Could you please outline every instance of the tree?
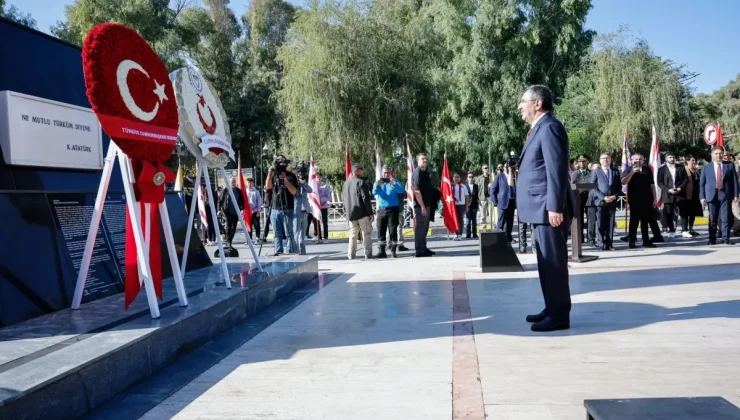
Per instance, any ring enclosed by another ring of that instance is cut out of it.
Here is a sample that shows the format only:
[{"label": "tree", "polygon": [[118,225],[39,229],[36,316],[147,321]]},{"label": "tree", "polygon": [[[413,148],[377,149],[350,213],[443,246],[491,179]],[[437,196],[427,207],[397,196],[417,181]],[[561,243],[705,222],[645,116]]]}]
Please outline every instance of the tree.
[{"label": "tree", "polygon": [[686,72],[685,68],[655,55],[644,40],[632,42],[627,27],[617,32],[600,36],[585,59],[582,69],[571,76],[568,80],[564,99],[556,111],[572,138],[571,151],[573,155],[583,153],[595,155],[604,151],[621,152],[625,132],[629,133],[632,150],[648,151],[651,140],[651,127],[654,123],[663,149],[687,147],[697,140],[698,123],[690,101],[690,87],[685,81],[691,78],[692,74]]},{"label": "tree", "polygon": [[37,29],[37,23],[30,13],[23,14],[15,5],[10,5],[10,7],[5,10],[5,0],[0,0],[0,16],[15,22],[33,29]]},{"label": "tree", "polygon": [[369,162],[376,144],[389,158],[408,135],[419,138],[418,133],[423,134],[429,106],[434,102],[427,94],[430,90],[424,78],[424,69],[418,66],[422,52],[409,36],[410,32],[403,22],[410,12],[409,5],[391,0],[381,0],[371,3],[348,2],[340,4],[332,1],[321,3],[314,0],[306,11],[299,13],[289,33],[286,43],[278,52],[278,60],[284,67],[282,87],[279,93],[280,105],[287,117],[286,126],[289,133],[288,146],[302,157],[308,157],[309,151],[322,157],[321,166],[327,171],[339,171],[343,166],[344,149],[349,146],[353,159]]},{"label": "tree", "polygon": [[493,147],[495,157],[521,148],[526,130],[516,107],[524,86],[534,83],[546,83],[558,94],[563,90],[567,75],[580,65],[580,58],[589,45],[592,34],[581,28],[590,4],[589,0],[556,1],[494,0],[467,3],[432,0],[425,2],[404,2],[377,0],[371,3],[314,3],[299,15],[279,56],[286,68],[280,103],[287,115],[291,144],[302,150],[309,148],[309,142],[318,143],[332,159],[331,168],[340,168],[345,143],[356,150],[357,157],[368,161],[377,142],[388,155],[402,149],[403,141],[408,135],[413,149],[431,152],[433,165],[439,162],[447,149],[452,168],[463,170],[487,160],[488,148]]},{"label": "tree", "polygon": [[740,73],[736,78],[710,95],[702,94],[697,95],[692,103],[697,107],[698,118],[702,131],[704,126],[710,122],[715,122],[721,124],[726,140],[726,144],[734,151],[740,151],[740,105]]}]

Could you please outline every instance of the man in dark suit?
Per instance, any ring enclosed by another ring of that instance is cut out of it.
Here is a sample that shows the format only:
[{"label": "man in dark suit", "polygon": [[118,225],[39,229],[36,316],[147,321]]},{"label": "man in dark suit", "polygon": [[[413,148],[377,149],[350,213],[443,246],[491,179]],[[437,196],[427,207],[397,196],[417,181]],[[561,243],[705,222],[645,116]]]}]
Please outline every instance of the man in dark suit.
[{"label": "man in dark suit", "polygon": [[514,168],[511,168],[507,163],[504,167],[504,172],[497,174],[493,182],[489,192],[490,198],[493,203],[498,209],[498,213],[497,230],[505,230],[508,241],[513,242],[512,230],[516,206],[516,188],[514,178]]},{"label": "man in dark suit", "polygon": [[478,238],[477,221],[477,213],[479,209],[479,187],[476,182],[476,180],[472,172],[468,172],[467,177],[467,184],[465,184],[468,189],[468,193],[470,197],[470,204],[467,212],[465,216],[465,226],[466,238],[471,238],[471,232],[472,234],[472,238]]},{"label": "man in dark suit", "polygon": [[603,250],[613,250],[613,235],[617,205],[617,198],[623,194],[620,174],[619,171],[611,167],[611,156],[607,153],[603,153],[600,157],[600,167],[592,171],[590,182],[597,184],[597,187],[591,191],[593,199],[592,206],[597,209],[596,220],[598,228],[597,241],[596,245]]},{"label": "man in dark suit", "polygon": [[686,172],[684,168],[676,164],[674,154],[670,152],[666,154],[666,164],[659,168],[657,174],[657,184],[661,191],[661,199],[663,204],[662,215],[662,222],[664,226],[668,228],[668,237],[675,237],[675,218],[676,206],[681,195],[686,182]]},{"label": "man in dark suit", "polygon": [[724,244],[732,245],[730,238],[731,203],[740,201],[740,190],[734,164],[722,161],[723,148],[715,145],[712,150],[712,162],[705,164],[700,175],[699,188],[699,196],[703,205],[708,205],[710,221],[709,226],[709,245],[716,244],[717,229],[720,217],[722,221],[721,228],[722,240]]},{"label": "man in dark suit", "polygon": [[522,96],[518,107],[524,120],[531,126],[521,153],[517,184],[518,200],[517,207],[520,221],[533,225],[540,283],[546,307],[539,314],[526,316],[527,321],[532,323],[532,331],[542,332],[569,329],[571,302],[569,285],[567,237],[570,225],[575,213],[574,205],[575,201],[569,180],[569,146],[567,134],[561,122],[552,116],[553,98],[551,91],[543,85],[529,86]]}]

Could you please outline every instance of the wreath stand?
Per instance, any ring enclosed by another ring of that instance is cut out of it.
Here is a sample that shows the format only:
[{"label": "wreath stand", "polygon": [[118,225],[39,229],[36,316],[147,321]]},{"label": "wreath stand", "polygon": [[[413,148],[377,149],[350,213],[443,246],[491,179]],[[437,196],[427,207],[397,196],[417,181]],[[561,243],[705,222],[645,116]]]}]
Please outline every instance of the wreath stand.
[{"label": "wreath stand", "polygon": [[[159,307],[149,264],[150,227],[152,222],[150,218],[150,209],[152,204],[145,202],[144,229],[142,233],[140,208],[134,194],[132,186],[135,181],[130,159],[111,141],[108,150],[94,207],[93,215],[77,280],[71,308],[75,310],[80,308],[93,251],[96,240],[115,159],[117,157],[121,168],[128,212],[133,230],[137,254],[140,283],[144,283],[151,316],[155,319],[160,317]],[[178,265],[177,256],[166,203],[158,203],[160,216],[180,306],[185,308],[188,304],[182,277],[182,273]]]},{"label": "wreath stand", "polygon": [[[197,173],[193,188],[200,188],[201,175],[205,178],[206,188],[209,200],[209,205],[211,212],[211,218],[210,223],[213,223],[215,233],[219,252],[221,269],[227,289],[231,289],[231,284],[226,262],[220,230],[217,213],[214,202],[213,192],[211,186],[210,178],[207,173],[207,164],[203,159],[198,159]],[[226,173],[222,166],[217,168],[224,181],[230,197],[231,202],[234,206],[240,222],[244,230],[248,245],[259,271],[263,271],[262,267],[250,236],[242,213],[238,205]],[[181,270],[184,274],[186,265],[195,212],[197,205],[197,193],[194,193],[191,202],[189,214],[189,221],[186,234]]]}]

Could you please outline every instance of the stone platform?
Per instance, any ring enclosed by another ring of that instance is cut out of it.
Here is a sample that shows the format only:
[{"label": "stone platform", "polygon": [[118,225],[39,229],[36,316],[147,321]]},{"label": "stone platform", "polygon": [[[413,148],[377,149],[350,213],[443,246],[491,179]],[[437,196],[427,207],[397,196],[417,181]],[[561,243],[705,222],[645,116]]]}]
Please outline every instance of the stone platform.
[{"label": "stone platform", "polygon": [[155,320],[150,317],[145,295],[141,294],[126,312],[123,308],[123,293],[87,304],[77,311],[65,310],[0,329],[0,420],[75,418],[88,412],[132,385],[164,367],[269,305],[278,298],[318,276],[318,261],[317,257],[295,256],[290,258],[268,259],[263,261],[264,272],[259,272],[251,262],[228,263],[232,286],[230,290],[225,287],[219,264],[189,273],[184,278],[189,302],[188,307],[179,307],[173,282],[169,278],[164,281],[164,300],[160,302],[161,317]]}]

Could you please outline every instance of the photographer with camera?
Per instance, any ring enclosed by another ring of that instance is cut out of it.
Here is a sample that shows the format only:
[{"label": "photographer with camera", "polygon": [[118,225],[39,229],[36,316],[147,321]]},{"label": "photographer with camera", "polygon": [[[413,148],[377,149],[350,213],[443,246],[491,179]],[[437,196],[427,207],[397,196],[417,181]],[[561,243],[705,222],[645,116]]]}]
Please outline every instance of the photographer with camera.
[{"label": "photographer with camera", "polygon": [[297,254],[306,255],[306,247],[305,242],[308,230],[308,218],[310,207],[308,195],[314,191],[306,182],[308,179],[308,165],[303,162],[296,163],[296,171],[298,174],[297,192],[294,197],[294,201],[295,205],[294,210],[294,220],[293,231],[295,239]]},{"label": "photographer with camera", "polygon": [[298,181],[295,174],[286,169],[290,161],[286,159],[284,155],[278,155],[275,160],[273,166],[269,170],[266,179],[265,190],[272,192],[272,199],[270,203],[270,219],[274,229],[274,237],[275,255],[283,254],[285,241],[287,241],[287,253],[295,253],[297,250],[292,231],[294,216],[294,197],[298,191],[297,187]]},{"label": "photographer with camera", "polygon": [[386,249],[386,232],[390,237],[390,242],[388,246],[391,252],[393,259],[397,257],[396,250],[398,238],[397,233],[398,229],[400,208],[399,207],[399,194],[405,193],[404,187],[393,175],[393,169],[387,165],[382,168],[382,178],[375,182],[372,193],[377,197],[378,207],[378,217],[377,228],[378,226],[379,251],[376,258],[387,258]]}]

